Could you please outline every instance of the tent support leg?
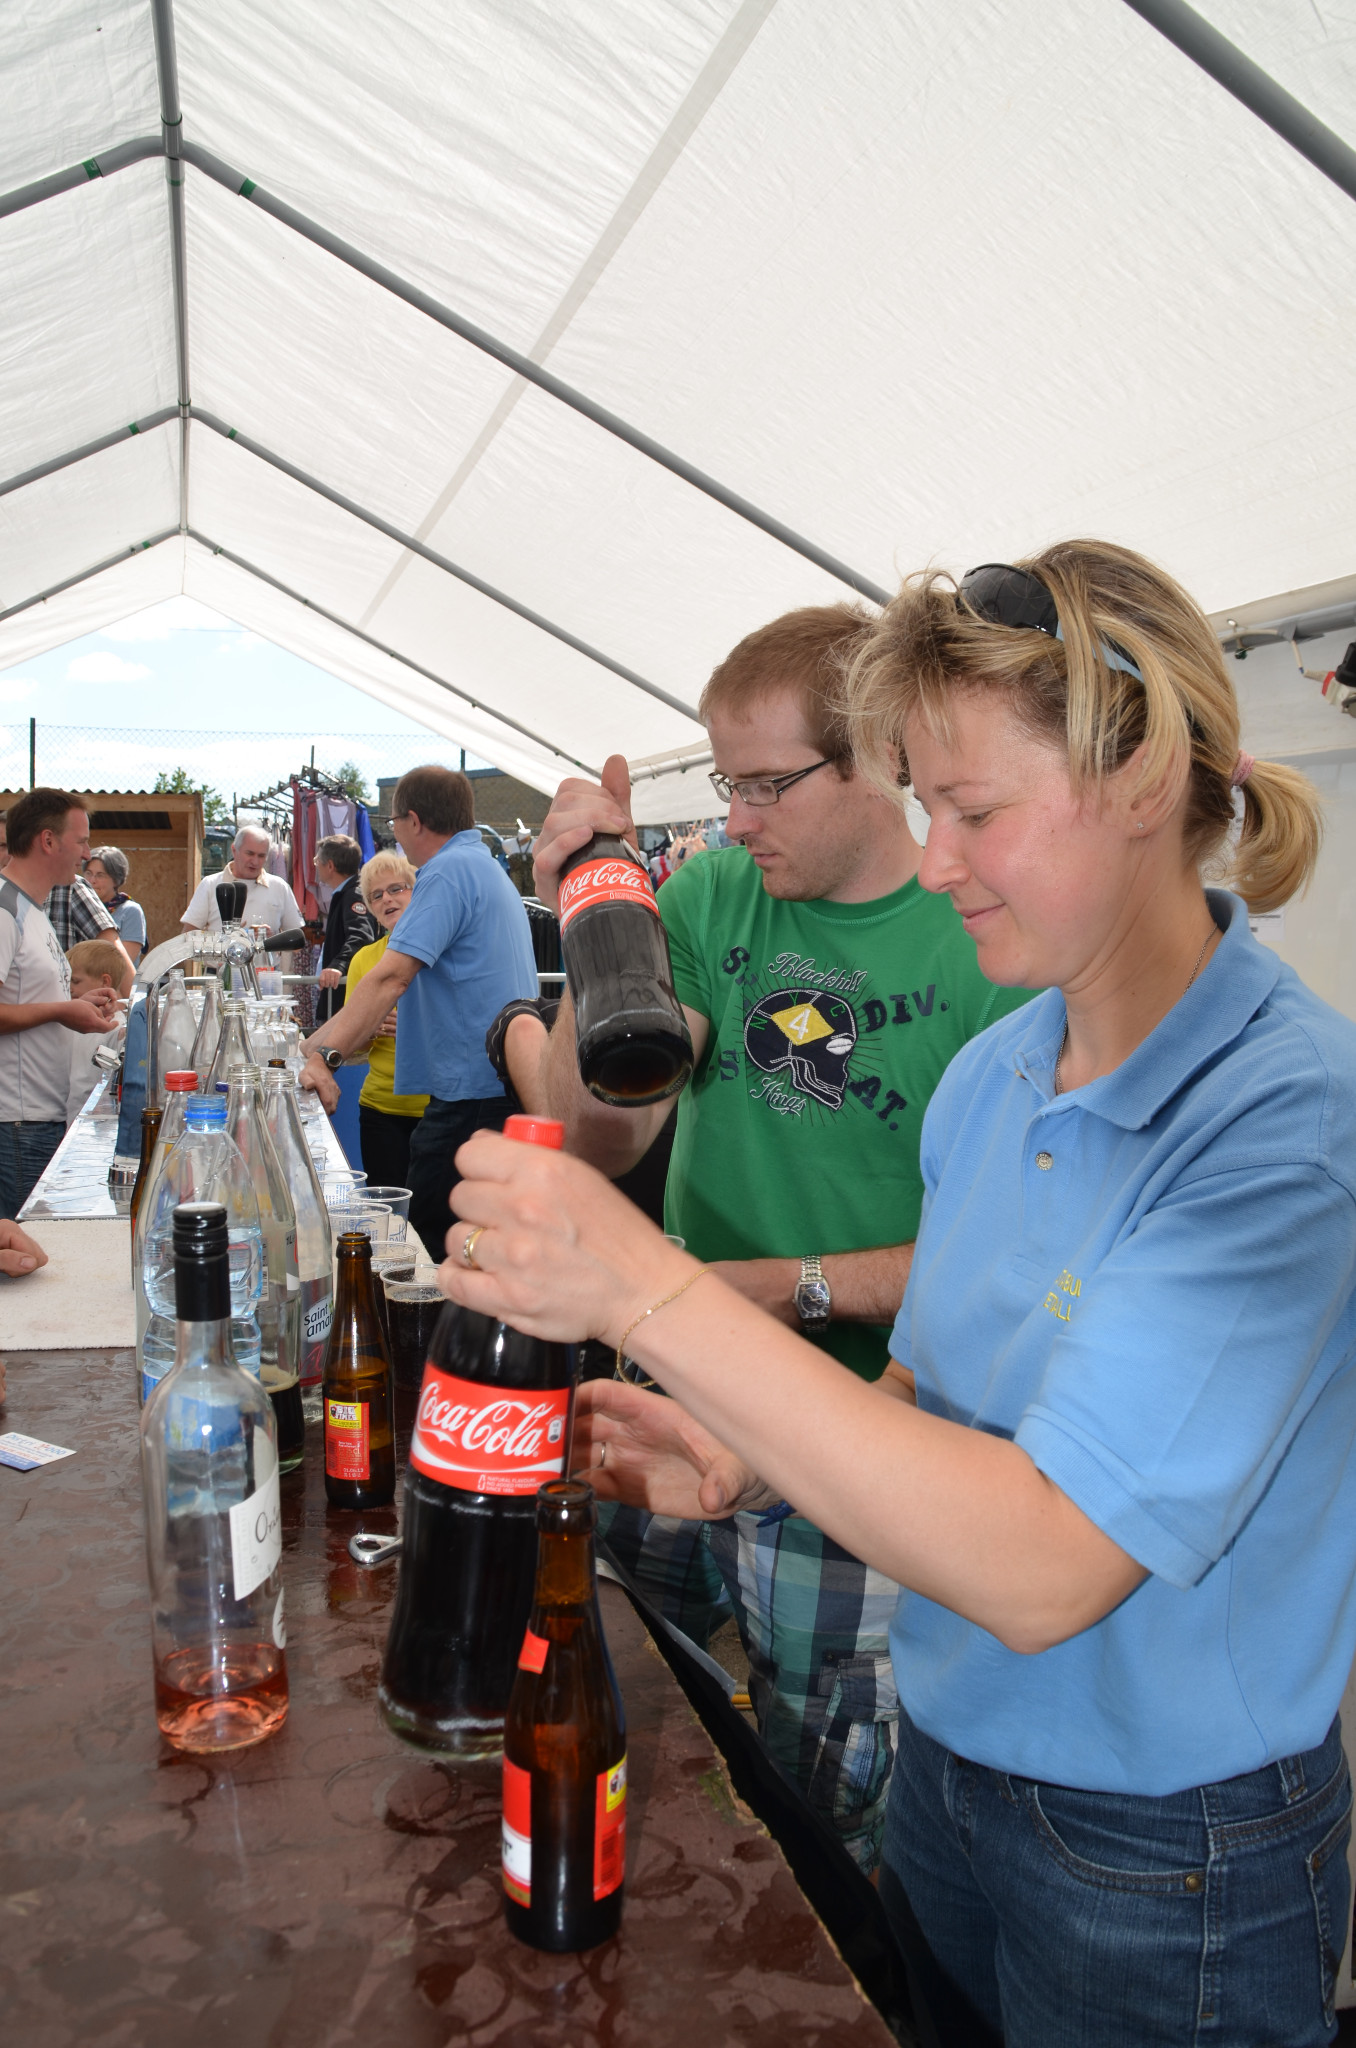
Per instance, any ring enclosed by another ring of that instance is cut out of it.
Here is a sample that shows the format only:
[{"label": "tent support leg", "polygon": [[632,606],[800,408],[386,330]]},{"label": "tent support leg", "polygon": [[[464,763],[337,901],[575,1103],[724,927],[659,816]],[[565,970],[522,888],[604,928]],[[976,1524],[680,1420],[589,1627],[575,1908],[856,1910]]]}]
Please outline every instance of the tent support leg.
[{"label": "tent support leg", "polygon": [[1126,4],[1352,199],[1356,199],[1356,152],[1183,0],[1126,0]]}]

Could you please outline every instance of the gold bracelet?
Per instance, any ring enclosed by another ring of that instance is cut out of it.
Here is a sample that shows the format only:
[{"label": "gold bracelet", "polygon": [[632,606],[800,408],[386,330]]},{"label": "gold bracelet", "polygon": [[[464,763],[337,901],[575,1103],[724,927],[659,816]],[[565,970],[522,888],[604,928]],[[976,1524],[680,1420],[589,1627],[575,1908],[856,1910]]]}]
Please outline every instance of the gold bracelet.
[{"label": "gold bracelet", "polygon": [[681,1296],[695,1281],[712,1269],[702,1266],[678,1288],[647,1309],[631,1323],[625,1331],[616,1348],[614,1370],[614,1377],[621,1378],[625,1345],[636,1328],[646,1319]]}]

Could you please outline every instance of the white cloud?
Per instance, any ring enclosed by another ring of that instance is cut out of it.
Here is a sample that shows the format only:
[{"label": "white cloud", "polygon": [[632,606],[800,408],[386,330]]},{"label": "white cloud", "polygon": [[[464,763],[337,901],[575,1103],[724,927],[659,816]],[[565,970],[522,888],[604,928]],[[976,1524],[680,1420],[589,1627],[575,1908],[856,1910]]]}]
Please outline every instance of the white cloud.
[{"label": "white cloud", "polygon": [[235,623],[192,597],[180,594],[102,629],[102,637],[121,642],[167,639],[172,632],[185,630],[232,631]]},{"label": "white cloud", "polygon": [[70,661],[67,670],[67,680],[90,683],[111,683],[140,681],[150,677],[152,671],[141,664],[129,662],[114,653],[93,652],[76,657]]},{"label": "white cloud", "polygon": [[0,704],[12,704],[22,702],[34,695],[40,686],[35,679],[20,677],[0,677]]}]

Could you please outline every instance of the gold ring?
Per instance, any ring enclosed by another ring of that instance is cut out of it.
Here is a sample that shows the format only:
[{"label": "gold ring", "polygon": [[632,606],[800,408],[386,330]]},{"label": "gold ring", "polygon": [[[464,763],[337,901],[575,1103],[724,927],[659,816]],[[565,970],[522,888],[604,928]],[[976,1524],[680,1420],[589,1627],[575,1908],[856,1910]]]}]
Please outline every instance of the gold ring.
[{"label": "gold ring", "polygon": [[599,1469],[601,1470],[605,1466],[606,1456],[607,1444],[604,1440],[600,1446]]},{"label": "gold ring", "polygon": [[463,1243],[461,1256],[464,1266],[471,1270],[478,1271],[484,1271],[478,1265],[474,1255],[474,1249],[476,1242],[487,1226],[477,1226],[471,1230]]}]

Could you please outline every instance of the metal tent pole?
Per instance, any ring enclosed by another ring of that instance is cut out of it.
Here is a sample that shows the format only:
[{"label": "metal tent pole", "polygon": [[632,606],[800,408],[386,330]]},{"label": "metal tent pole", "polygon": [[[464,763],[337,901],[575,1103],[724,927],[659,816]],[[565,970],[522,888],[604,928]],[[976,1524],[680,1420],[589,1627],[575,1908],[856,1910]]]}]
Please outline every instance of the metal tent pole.
[{"label": "metal tent pole", "polygon": [[0,482],[0,497],[107,449],[122,444],[131,437],[148,432],[179,417],[179,409],[176,405],[166,407],[157,412],[66,453],[48,460],[22,473]]},{"label": "metal tent pole", "polygon": [[[406,655],[382,642],[359,627],[299,593],[265,570],[190,527],[188,536],[213,554],[226,560],[388,658],[395,661],[558,758],[581,768],[591,777],[597,778],[600,770],[559,748],[536,732],[449,682]],[[9,614],[0,613],[0,621]]]},{"label": "metal tent pole", "polygon": [[1356,152],[1183,0],[1126,0],[1127,5],[1305,158],[1350,198],[1356,199]]},{"label": "metal tent pole", "polygon": [[432,564],[635,687],[698,723],[696,708],[679,699],[433,549],[413,535],[408,534],[365,507],[343,495],[207,411],[193,407],[191,417]]},{"label": "metal tent pole", "polygon": [[69,190],[79,188],[93,179],[111,175],[135,163],[162,155],[164,151],[163,137],[149,136],[134,139],[114,146],[78,164],[0,196],[0,219]]},{"label": "metal tent pole", "polygon": [[530,359],[310,219],[201,146],[184,141],[181,154],[203,172],[472,345],[627,444],[862,595],[881,605],[889,603],[889,593],[810,541]]},{"label": "metal tent pole", "polygon": [[179,514],[180,532],[188,532],[190,384],[186,276],[186,238],[182,151],[182,109],[179,94],[172,0],[151,0],[157,69],[160,91],[167,184],[170,208],[172,262],[180,435]]},{"label": "metal tent pole", "polygon": [[149,550],[179,535],[177,526],[156,534],[148,539],[123,548],[93,565],[42,590],[19,602],[0,609],[0,623],[92,578],[138,554]]}]

